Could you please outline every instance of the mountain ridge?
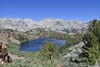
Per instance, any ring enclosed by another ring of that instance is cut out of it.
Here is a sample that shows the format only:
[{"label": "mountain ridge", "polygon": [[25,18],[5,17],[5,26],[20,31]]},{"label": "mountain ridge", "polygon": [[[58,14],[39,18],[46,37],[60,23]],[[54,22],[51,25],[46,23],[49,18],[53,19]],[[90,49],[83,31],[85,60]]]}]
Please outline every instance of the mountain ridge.
[{"label": "mountain ridge", "polygon": [[38,21],[34,21],[34,20],[28,18],[24,19],[16,18],[0,18],[0,29],[11,29],[21,31],[26,31],[37,28],[42,28],[50,30],[55,30],[53,31],[59,30],[60,31],[66,29],[70,29],[68,30],[75,29],[81,29],[86,28],[88,24],[86,23],[82,23],[82,22],[78,20],[72,21],[66,21],[62,19],[46,19]]}]

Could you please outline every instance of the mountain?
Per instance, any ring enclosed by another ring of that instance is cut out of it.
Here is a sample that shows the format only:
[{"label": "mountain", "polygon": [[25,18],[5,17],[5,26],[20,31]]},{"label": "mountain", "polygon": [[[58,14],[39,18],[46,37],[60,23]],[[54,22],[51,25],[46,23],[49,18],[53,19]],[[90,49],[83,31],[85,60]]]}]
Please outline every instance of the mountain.
[{"label": "mountain", "polygon": [[81,30],[87,27],[87,23],[83,23],[80,21],[65,21],[62,19],[46,19],[39,21],[33,21],[33,20],[28,18],[26,19],[12,18],[0,18],[0,29],[11,29],[19,31],[26,31],[37,28],[42,28],[48,30],[61,31],[66,30],[70,30],[74,29],[77,30]]},{"label": "mountain", "polygon": [[36,25],[31,19],[18,19],[6,18],[2,18],[4,19],[0,19],[0,29],[11,29],[21,31],[26,31],[31,29],[37,26]]}]

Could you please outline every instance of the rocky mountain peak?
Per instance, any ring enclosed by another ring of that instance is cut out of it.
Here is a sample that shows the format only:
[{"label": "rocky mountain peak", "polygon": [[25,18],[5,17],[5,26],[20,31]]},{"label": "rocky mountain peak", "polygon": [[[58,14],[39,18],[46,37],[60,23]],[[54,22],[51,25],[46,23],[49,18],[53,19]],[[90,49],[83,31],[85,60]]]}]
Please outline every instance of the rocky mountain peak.
[{"label": "rocky mountain peak", "polygon": [[56,30],[60,31],[64,29],[81,29],[87,27],[87,24],[86,23],[82,23],[82,22],[78,20],[79,21],[65,21],[62,19],[50,19],[52,18],[42,20],[40,21],[33,21],[33,20],[28,18],[24,19],[16,18],[0,18],[0,29],[11,29],[21,31],[26,31],[36,28],[42,28],[46,29],[47,28],[51,30]]}]

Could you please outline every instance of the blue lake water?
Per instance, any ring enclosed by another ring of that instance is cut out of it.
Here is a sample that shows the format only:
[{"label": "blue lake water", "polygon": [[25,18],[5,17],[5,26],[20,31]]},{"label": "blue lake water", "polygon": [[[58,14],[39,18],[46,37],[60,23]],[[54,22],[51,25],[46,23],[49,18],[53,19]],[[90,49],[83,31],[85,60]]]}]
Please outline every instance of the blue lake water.
[{"label": "blue lake water", "polygon": [[39,51],[42,47],[43,43],[46,41],[56,44],[56,45],[58,48],[62,46],[63,45],[65,45],[66,41],[65,40],[61,40],[52,38],[41,38],[37,39],[24,43],[20,46],[20,51],[27,51],[25,52],[34,51]]}]

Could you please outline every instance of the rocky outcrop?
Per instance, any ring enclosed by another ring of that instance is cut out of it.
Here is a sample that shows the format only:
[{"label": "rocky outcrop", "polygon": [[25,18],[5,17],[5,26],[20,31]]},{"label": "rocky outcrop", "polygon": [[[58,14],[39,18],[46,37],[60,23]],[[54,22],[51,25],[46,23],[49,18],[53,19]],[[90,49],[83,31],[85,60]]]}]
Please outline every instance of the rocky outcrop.
[{"label": "rocky outcrop", "polygon": [[6,45],[4,43],[0,42],[0,64],[9,63],[16,60],[24,59],[24,57],[20,57],[14,54],[9,53],[8,49]]},{"label": "rocky outcrop", "polygon": [[6,45],[1,42],[0,43],[0,64],[7,63],[8,63],[12,61],[11,57],[9,55],[8,50]]},{"label": "rocky outcrop", "polygon": [[82,47],[84,44],[85,43],[81,42],[77,44],[76,45],[69,48],[69,52],[64,56],[64,58],[71,57],[75,57],[79,55],[82,51]]},{"label": "rocky outcrop", "polygon": [[24,59],[24,57],[20,57],[14,54],[9,53],[9,55],[12,59],[12,61],[23,59]]}]

